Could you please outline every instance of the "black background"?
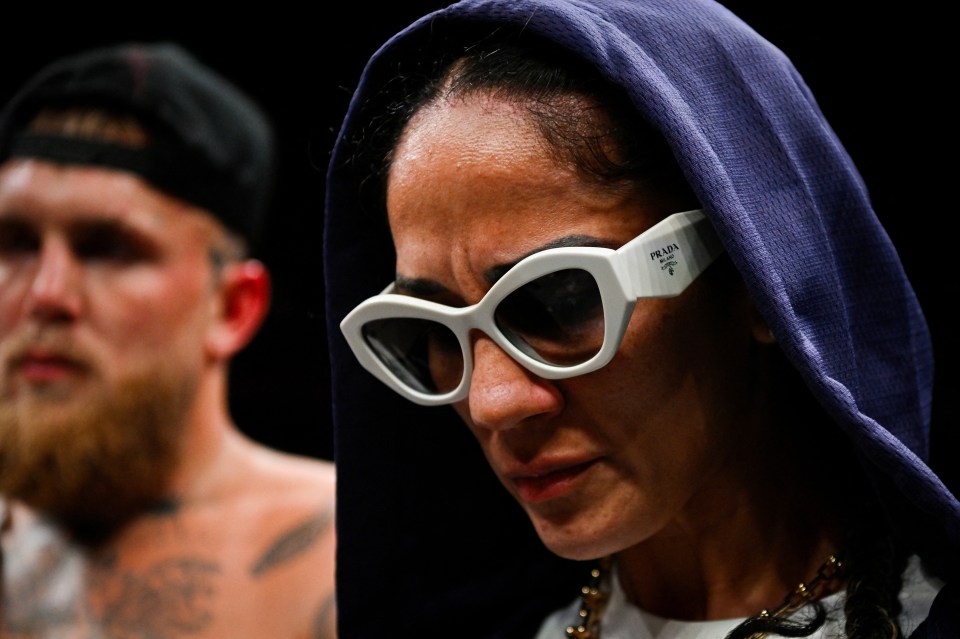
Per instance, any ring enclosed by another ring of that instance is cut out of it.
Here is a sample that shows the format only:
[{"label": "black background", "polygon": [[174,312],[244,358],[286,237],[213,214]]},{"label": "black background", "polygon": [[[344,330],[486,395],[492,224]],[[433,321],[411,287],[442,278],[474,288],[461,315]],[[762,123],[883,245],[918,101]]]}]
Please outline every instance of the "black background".
[{"label": "black background", "polygon": [[[233,364],[230,404],[241,430],[278,449],[332,459],[328,365],[323,307],[322,236],[323,171],[330,147],[363,64],[385,39],[426,11],[448,3],[417,0],[373,6],[359,3],[304,4],[298,12],[256,4],[251,11],[202,18],[171,5],[138,5],[128,13],[94,16],[86,7],[74,17],[52,8],[24,8],[20,17],[5,20],[7,33],[0,43],[3,66],[0,100],[6,100],[27,77],[48,61],[81,48],[123,40],[176,40],[253,96],[273,119],[280,141],[281,175],[271,215],[258,255],[270,267],[274,278],[274,303],[263,330]],[[937,355],[937,384],[935,392],[935,464],[950,485],[957,486],[960,471],[953,459],[960,446],[954,407],[957,336],[948,323],[951,300],[959,290],[946,258],[960,249],[953,246],[954,206],[947,189],[958,180],[952,146],[955,135],[950,86],[955,75],[944,52],[952,38],[948,20],[917,3],[917,11],[886,12],[873,3],[811,1],[783,3],[755,0],[731,0],[725,4],[790,57],[808,83],[826,115],[862,172],[877,211],[898,249],[929,320]]]}]

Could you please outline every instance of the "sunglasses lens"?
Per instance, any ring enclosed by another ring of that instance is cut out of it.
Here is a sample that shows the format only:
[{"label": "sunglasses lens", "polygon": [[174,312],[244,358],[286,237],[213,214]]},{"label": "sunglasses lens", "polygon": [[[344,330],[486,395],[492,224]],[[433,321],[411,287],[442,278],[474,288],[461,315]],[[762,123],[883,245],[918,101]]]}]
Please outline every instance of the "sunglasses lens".
[{"label": "sunglasses lens", "polygon": [[528,355],[542,362],[558,366],[574,366],[590,359],[600,351],[604,336],[604,320],[602,300],[597,282],[589,272],[581,269],[567,269],[545,275],[525,284],[502,300],[495,312],[496,324],[512,343]]},{"label": "sunglasses lens", "polygon": [[460,382],[463,374],[463,356],[460,344],[452,331],[443,325],[433,321],[415,318],[391,318],[371,321],[364,325],[362,331],[365,340],[376,355],[399,380],[413,389],[426,394],[441,394],[454,390]]}]

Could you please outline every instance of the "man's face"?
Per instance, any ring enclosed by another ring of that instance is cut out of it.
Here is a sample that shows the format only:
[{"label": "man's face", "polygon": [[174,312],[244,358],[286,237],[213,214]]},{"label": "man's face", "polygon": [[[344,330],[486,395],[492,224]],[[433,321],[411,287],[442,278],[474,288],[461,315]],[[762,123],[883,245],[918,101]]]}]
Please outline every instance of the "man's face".
[{"label": "man's face", "polygon": [[190,415],[207,358],[204,343],[216,310],[215,275],[209,255],[217,224],[205,214],[159,192],[137,177],[123,172],[90,167],[66,167],[34,160],[15,160],[0,166],[0,467],[0,490],[67,519],[77,514],[101,511],[102,517],[156,499],[176,454],[176,443]]}]

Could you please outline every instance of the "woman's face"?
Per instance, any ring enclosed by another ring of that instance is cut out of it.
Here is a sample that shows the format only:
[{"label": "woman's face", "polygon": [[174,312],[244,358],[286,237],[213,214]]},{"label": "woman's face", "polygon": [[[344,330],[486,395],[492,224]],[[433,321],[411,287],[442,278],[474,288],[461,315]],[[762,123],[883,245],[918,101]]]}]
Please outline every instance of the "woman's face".
[{"label": "woman's face", "polygon": [[[582,560],[618,551],[680,526],[688,527],[715,512],[714,491],[728,491],[739,466],[731,463],[750,420],[753,340],[744,301],[721,293],[703,276],[677,298],[639,300],[618,354],[602,369],[580,377],[551,381],[532,375],[480,332],[472,336],[474,367],[469,396],[454,407],[476,437],[497,477],[527,512],[545,545],[561,556]],[[493,273],[531,253],[569,238],[591,238],[590,244],[617,248],[674,210],[671,203],[587,182],[545,152],[544,144],[520,107],[488,97],[475,96],[422,108],[409,123],[397,149],[388,184],[387,205],[397,256],[396,275],[404,293],[455,306],[477,303],[492,284]]]}]

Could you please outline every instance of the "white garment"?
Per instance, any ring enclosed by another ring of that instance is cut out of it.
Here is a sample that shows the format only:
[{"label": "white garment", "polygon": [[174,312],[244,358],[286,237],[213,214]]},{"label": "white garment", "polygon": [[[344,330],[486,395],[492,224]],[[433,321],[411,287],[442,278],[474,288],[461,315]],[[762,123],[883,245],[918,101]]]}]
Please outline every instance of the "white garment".
[{"label": "white garment", "polygon": [[[720,639],[745,619],[732,619],[708,621],[681,621],[662,618],[643,611],[627,601],[615,573],[610,580],[612,584],[610,599],[602,618],[601,639]],[[943,585],[941,581],[925,572],[918,557],[914,556],[910,560],[904,574],[904,582],[900,597],[903,608],[900,617],[901,627],[907,637],[925,618],[937,593]],[[545,620],[537,634],[535,639],[564,639],[565,630],[577,617],[580,602],[579,598],[570,605],[553,613]],[[832,639],[843,636],[844,616],[840,591],[822,600],[828,612],[828,620],[818,631],[810,635],[810,639]]]}]

